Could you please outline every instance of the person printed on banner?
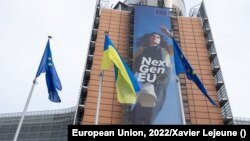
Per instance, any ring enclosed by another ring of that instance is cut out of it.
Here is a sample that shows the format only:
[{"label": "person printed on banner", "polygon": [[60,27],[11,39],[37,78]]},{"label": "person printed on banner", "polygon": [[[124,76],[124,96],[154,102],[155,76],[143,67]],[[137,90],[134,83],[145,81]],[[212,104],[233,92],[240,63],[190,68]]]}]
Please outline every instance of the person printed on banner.
[{"label": "person printed on banner", "polygon": [[172,33],[170,33],[166,27],[162,26],[161,25],[160,30],[164,35],[156,32],[147,33],[137,39],[137,48],[134,54],[133,62],[134,62],[133,66],[133,70],[136,76],[138,81],[141,85],[141,90],[138,94],[137,103],[134,108],[132,114],[134,124],[149,124],[154,121],[155,117],[162,108],[166,97],[167,88],[170,77],[171,69],[171,62],[170,58],[173,53],[172,48],[168,43],[165,36],[172,38]]}]

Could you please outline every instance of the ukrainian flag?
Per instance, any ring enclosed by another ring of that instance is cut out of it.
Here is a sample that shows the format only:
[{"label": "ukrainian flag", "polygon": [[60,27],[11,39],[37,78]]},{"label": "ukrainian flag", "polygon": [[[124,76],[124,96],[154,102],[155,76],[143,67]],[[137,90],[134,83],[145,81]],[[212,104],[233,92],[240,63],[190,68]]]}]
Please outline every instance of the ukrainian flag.
[{"label": "ukrainian flag", "polygon": [[115,79],[117,92],[118,96],[117,97],[119,102],[125,104],[135,104],[136,100],[136,92],[140,92],[140,88],[137,81],[134,77],[133,73],[132,72],[119,53],[113,44],[108,35],[109,34],[105,34],[104,50],[102,64],[102,70],[105,70],[109,68],[112,64],[113,63],[114,64],[115,74]]}]

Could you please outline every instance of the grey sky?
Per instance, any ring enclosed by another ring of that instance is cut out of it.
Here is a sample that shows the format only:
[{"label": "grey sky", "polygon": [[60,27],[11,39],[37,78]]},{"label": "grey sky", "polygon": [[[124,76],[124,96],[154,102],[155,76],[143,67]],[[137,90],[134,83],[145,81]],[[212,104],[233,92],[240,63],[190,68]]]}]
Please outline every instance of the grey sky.
[{"label": "grey sky", "polygon": [[206,0],[205,2],[209,20],[211,27],[216,47],[217,52],[219,59],[222,71],[232,110],[234,116],[250,117],[250,112],[247,107],[250,107],[250,95],[249,82],[250,78],[249,73],[250,67],[249,60],[250,62],[250,57],[249,38],[248,33],[250,33],[250,18],[248,14],[250,13],[250,1],[246,0],[237,0],[239,1],[231,0],[218,0],[220,1],[212,0]]},{"label": "grey sky", "polygon": [[[0,0],[0,62],[1,67],[0,74],[0,113],[18,112],[22,111],[32,84],[46,44],[48,35],[52,35],[51,47],[53,58],[57,71],[62,83],[63,89],[59,93],[63,103],[53,103],[48,100],[48,96],[44,73],[39,77],[38,84],[35,88],[28,111],[58,109],[71,107],[76,105],[77,99],[79,94],[81,81],[85,63],[86,49],[88,48],[90,33],[92,26],[95,2],[95,0],[34,0]],[[248,38],[248,33],[250,33],[250,17],[246,14],[250,13],[250,1],[246,0],[205,0],[206,7],[216,46],[217,51],[232,109],[235,116],[250,117],[250,111],[246,109],[250,106],[250,90],[247,82],[250,78],[248,72],[250,69],[250,57]],[[185,0],[187,9],[199,3],[201,0]],[[109,0],[113,2],[118,0]]]},{"label": "grey sky", "polygon": [[0,61],[1,69],[0,78],[0,113],[9,112],[17,112],[22,111],[29,92],[39,64],[46,45],[48,35],[52,35],[51,48],[54,61],[58,74],[61,80],[63,89],[59,93],[63,103],[53,103],[48,100],[48,95],[45,80],[45,76],[43,73],[38,79],[38,85],[36,85],[28,110],[62,109],[76,105],[77,99],[79,93],[83,70],[85,61],[86,49],[89,43],[90,32],[92,25],[95,2],[91,0],[87,1],[79,0],[54,0],[50,1],[44,0],[39,0],[35,1],[31,0],[1,0],[0,3],[0,46],[1,50]]}]

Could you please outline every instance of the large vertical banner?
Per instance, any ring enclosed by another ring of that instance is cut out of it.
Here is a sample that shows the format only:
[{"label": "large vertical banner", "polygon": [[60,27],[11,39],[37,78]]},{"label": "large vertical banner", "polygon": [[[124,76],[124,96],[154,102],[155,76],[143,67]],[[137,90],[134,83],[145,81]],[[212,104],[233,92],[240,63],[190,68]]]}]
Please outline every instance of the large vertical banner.
[{"label": "large vertical banner", "polygon": [[141,87],[141,91],[137,95],[137,102],[132,108],[132,124],[181,124],[181,114],[175,70],[174,65],[172,38],[171,40],[169,29],[171,29],[171,23],[168,9],[164,8],[163,8],[135,5],[134,28],[133,53],[133,71]]}]

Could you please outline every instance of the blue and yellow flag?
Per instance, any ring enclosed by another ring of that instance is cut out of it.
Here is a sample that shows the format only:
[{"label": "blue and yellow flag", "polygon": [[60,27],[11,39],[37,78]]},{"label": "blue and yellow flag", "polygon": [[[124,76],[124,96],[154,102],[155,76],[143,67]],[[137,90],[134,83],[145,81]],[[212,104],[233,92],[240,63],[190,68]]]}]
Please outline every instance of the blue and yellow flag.
[{"label": "blue and yellow flag", "polygon": [[62,88],[60,80],[58,76],[52,59],[52,55],[51,53],[49,40],[48,40],[43,56],[38,69],[36,76],[36,78],[39,77],[40,74],[45,72],[46,74],[46,82],[49,95],[48,99],[49,98],[52,102],[61,102],[61,100],[58,94],[57,90],[61,90]]},{"label": "blue and yellow flag", "polygon": [[103,57],[102,66],[102,70],[108,69],[112,64],[113,63],[114,64],[115,74],[115,79],[117,92],[118,96],[117,97],[119,102],[125,104],[134,104],[136,101],[136,92],[140,91],[140,88],[137,81],[134,77],[133,73],[132,72],[119,53],[115,47],[107,34],[105,34],[104,50]]},{"label": "blue and yellow flag", "polygon": [[202,83],[198,77],[195,73],[191,66],[183,54],[175,39],[173,37],[173,44],[174,54],[175,66],[176,74],[179,75],[181,73],[185,73],[188,79],[191,80],[196,83],[197,86],[201,91],[209,100],[214,106],[218,106],[210,96],[208,95],[207,91]]}]

